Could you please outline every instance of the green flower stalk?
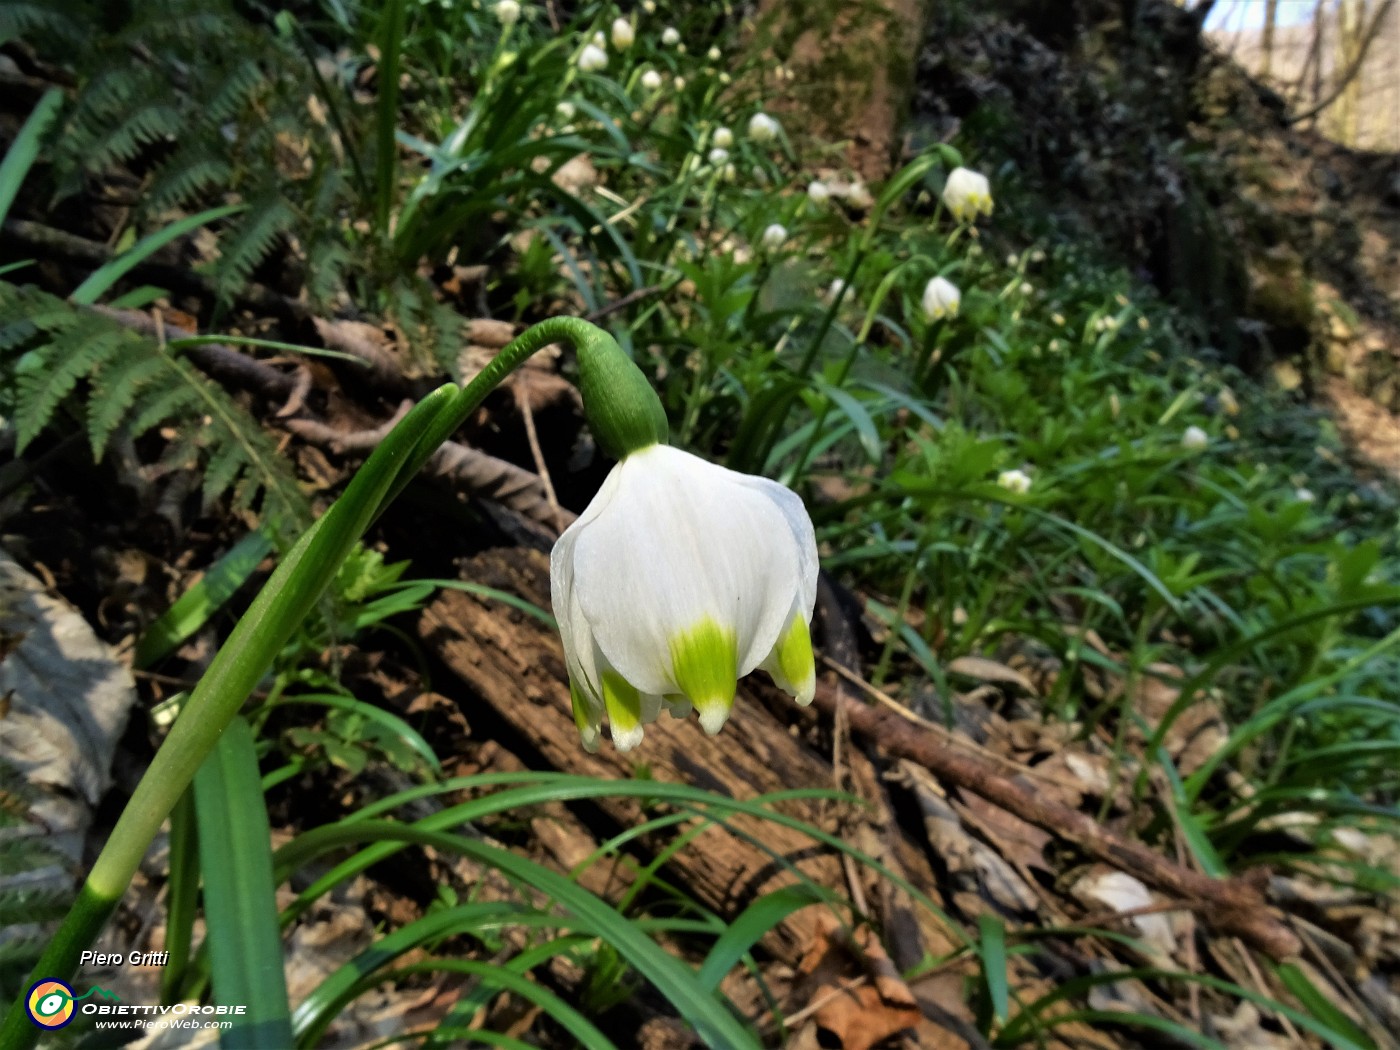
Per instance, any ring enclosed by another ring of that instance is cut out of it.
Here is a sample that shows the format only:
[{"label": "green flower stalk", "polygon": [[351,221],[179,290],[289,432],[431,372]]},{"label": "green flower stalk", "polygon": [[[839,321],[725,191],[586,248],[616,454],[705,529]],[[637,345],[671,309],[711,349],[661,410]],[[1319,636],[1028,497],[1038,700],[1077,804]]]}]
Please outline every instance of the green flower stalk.
[{"label": "green flower stalk", "polygon": [[[501,380],[534,352],[555,342],[570,342],[577,350],[587,415],[602,446],[617,455],[667,439],[664,409],[642,374],[606,332],[577,318],[556,318],[537,324],[512,342],[467,386],[445,385],[426,397],[397,425],[359,469],[340,499],[291,547],[200,680],[132,796],[87,877],[71,909],[23,988],[42,978],[71,979],[82,951],[92,946],[115,909],[152,840],[235,715],[333,579],[343,561],[375,519]],[[0,1022],[0,1050],[32,1048],[40,1032],[17,1001]]]}]

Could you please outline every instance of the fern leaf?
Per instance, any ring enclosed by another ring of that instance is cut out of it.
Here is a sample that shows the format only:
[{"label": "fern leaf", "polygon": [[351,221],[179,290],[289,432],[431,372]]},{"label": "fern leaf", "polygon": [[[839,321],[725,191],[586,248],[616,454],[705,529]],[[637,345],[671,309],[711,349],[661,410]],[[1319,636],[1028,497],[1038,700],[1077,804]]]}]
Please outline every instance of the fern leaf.
[{"label": "fern leaf", "polygon": [[166,163],[161,166],[142,202],[142,211],[147,214],[162,212],[174,206],[189,202],[202,192],[221,186],[227,182],[232,168],[224,158],[211,154],[201,140],[183,147]]},{"label": "fern leaf", "polygon": [[216,269],[220,289],[227,294],[247,282],[253,270],[269,253],[282,236],[292,225],[295,215],[290,205],[279,193],[272,192],[261,195],[253,201],[244,219],[222,235],[219,244],[220,257]]},{"label": "fern leaf", "polygon": [[135,416],[127,421],[123,428],[134,437],[138,437],[159,425],[169,422],[178,417],[187,417],[198,409],[197,398],[192,390],[182,383],[173,384],[166,382],[138,392],[133,407]]},{"label": "fern leaf", "polygon": [[73,390],[79,380],[96,369],[121,346],[125,332],[94,315],[63,331],[60,338],[24,355],[16,368],[18,376],[18,403],[15,417],[17,450],[22,451],[47,425],[60,404]]},{"label": "fern leaf", "polygon": [[154,345],[139,339],[132,339],[122,349],[122,353],[93,377],[93,397],[88,407],[88,434],[94,458],[99,463],[113,433],[141,394],[159,379],[166,368],[165,355]]},{"label": "fern leaf", "polygon": [[32,887],[21,887],[0,891],[0,927],[23,924],[45,922],[62,917],[67,911],[72,902],[73,894],[67,887],[37,885]]}]

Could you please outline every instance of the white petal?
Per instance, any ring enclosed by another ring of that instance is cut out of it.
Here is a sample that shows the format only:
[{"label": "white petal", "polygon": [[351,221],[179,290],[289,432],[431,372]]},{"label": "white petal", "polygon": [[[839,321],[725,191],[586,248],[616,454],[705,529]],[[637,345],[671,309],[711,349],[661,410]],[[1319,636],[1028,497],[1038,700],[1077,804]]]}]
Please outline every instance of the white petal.
[{"label": "white petal", "polygon": [[[669,694],[679,692],[671,667],[671,640],[708,618],[736,632],[739,676],[750,672],[772,649],[796,595],[807,591],[806,553],[795,539],[799,527],[788,519],[796,495],[779,498],[777,484],[743,476],[670,447],[659,445],[628,456],[617,468],[618,484],[606,509],[581,529],[572,548],[573,584],[599,649],[626,680],[644,693]],[[815,596],[815,545],[812,541],[810,591]]]},{"label": "white petal", "polygon": [[[798,588],[796,604],[808,625],[812,619],[818,585],[819,563],[814,527],[802,499],[792,490],[768,478],[739,474],[739,480],[771,499],[782,513],[790,530],[798,551]],[[741,670],[740,675],[748,672]]]}]

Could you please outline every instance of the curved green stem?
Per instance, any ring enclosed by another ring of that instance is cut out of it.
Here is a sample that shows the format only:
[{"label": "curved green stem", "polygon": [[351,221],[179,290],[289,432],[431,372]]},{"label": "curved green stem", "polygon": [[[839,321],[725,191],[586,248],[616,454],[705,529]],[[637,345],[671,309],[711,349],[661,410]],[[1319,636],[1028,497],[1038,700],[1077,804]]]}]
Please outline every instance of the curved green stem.
[{"label": "curved green stem", "polygon": [[[401,420],[356,473],[345,492],[288,552],[205,672],[132,795],[88,875],[73,906],[23,988],[43,978],[69,979],[76,972],[82,951],[91,946],[111,916],[154,837],[234,716],[321,596],[360,537],[447,438],[451,436],[504,377],[538,349],[555,342],[570,342],[578,352],[586,411],[605,447],[627,449],[665,439],[665,417],[658,399],[640,372],[607,333],[578,318],[553,318],[536,325],[511,342],[463,389],[449,383],[428,395]],[[23,1001],[16,1001],[0,1023],[0,1050],[24,1050],[33,1046],[41,1030],[29,1020]]]}]

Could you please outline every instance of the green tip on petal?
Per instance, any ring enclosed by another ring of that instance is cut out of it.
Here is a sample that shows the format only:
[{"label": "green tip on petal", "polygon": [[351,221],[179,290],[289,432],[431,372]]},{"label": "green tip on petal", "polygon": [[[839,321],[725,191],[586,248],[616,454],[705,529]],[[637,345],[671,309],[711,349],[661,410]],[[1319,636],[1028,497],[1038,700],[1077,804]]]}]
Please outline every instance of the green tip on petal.
[{"label": "green tip on petal", "polygon": [[620,751],[628,751],[638,746],[643,738],[642,698],[639,691],[614,671],[608,670],[602,674],[603,697],[609,720],[614,746]]},{"label": "green tip on petal", "polygon": [[573,716],[580,735],[582,745],[587,752],[596,754],[599,749],[600,726],[593,713],[592,705],[571,678],[570,683],[570,692]]},{"label": "green tip on petal", "polygon": [[723,627],[712,618],[707,617],[671,639],[670,646],[674,679],[679,688],[697,709],[702,727],[711,735],[718,733],[727,719],[732,708],[737,684],[737,639],[735,629]]},{"label": "green tip on petal", "polygon": [[778,644],[776,653],[778,666],[785,681],[782,685],[792,694],[799,705],[806,706],[812,702],[815,692],[815,663],[809,628],[802,618],[794,617],[788,629]]}]

